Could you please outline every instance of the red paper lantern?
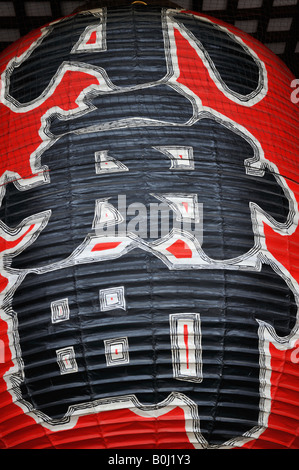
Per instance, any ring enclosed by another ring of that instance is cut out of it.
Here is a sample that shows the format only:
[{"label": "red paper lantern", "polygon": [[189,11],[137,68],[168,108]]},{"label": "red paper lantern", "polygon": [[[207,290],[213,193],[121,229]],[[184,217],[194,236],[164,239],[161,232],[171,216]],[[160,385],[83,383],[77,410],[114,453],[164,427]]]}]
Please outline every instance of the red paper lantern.
[{"label": "red paper lantern", "polygon": [[74,14],[37,29],[5,50],[0,57],[1,81],[0,109],[1,113],[1,299],[0,332],[1,410],[0,444],[2,448],[129,448],[176,449],[223,448],[298,448],[298,374],[299,348],[298,315],[299,274],[298,265],[298,115],[297,82],[282,62],[268,49],[241,30],[200,13],[136,3],[130,6],[101,8]]}]

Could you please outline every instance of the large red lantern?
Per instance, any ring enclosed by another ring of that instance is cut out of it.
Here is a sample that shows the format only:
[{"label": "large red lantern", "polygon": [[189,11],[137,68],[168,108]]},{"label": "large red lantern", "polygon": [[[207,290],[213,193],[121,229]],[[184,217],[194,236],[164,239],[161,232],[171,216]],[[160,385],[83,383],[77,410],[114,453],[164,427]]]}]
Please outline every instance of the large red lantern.
[{"label": "large red lantern", "polygon": [[298,106],[294,97],[294,77],[281,61],[264,46],[240,30],[202,14],[137,2],[133,5],[100,8],[71,15],[32,32],[3,52],[0,59],[1,81],[0,109],[1,113],[1,313],[1,387],[0,440],[2,448],[152,448],[166,449],[237,448],[298,448],[298,372],[299,350],[298,317],[299,288],[298,251]]}]

